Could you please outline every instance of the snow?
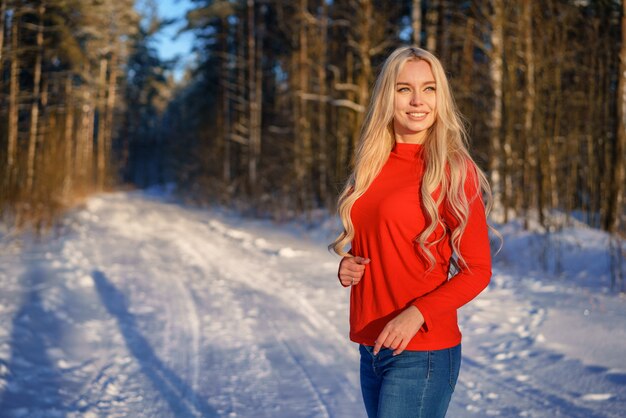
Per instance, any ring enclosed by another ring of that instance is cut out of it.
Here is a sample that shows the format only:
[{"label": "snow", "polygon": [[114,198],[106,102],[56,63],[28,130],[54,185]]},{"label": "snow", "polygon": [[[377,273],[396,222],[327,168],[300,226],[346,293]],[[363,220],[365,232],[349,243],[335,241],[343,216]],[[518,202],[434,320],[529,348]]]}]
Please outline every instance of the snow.
[{"label": "snow", "polygon": [[[43,239],[0,231],[0,417],[365,417],[358,382],[358,347],[348,340],[348,290],[339,286],[335,275],[339,258],[326,250],[338,227],[337,219],[314,215],[314,223],[293,222],[279,225],[268,221],[246,219],[217,208],[200,210],[186,207],[163,192],[122,192],[97,196],[65,217],[60,227]],[[609,289],[611,260],[607,235],[579,224],[549,234],[523,230],[517,221],[498,228],[504,236],[504,248],[494,259],[494,276],[488,289],[459,312],[463,341],[463,363],[448,417],[623,417],[626,410],[626,297]]]}]

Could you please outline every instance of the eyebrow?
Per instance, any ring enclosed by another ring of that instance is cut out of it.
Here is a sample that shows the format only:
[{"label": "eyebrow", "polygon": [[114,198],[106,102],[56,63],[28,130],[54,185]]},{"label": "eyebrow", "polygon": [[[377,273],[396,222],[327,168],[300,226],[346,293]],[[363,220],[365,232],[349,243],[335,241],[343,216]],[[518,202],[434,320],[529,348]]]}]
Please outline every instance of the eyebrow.
[{"label": "eyebrow", "polygon": [[[397,82],[396,85],[405,85],[410,86],[413,85],[407,82]],[[435,84],[437,83],[434,81],[428,81],[423,83],[422,84],[422,85]]]}]

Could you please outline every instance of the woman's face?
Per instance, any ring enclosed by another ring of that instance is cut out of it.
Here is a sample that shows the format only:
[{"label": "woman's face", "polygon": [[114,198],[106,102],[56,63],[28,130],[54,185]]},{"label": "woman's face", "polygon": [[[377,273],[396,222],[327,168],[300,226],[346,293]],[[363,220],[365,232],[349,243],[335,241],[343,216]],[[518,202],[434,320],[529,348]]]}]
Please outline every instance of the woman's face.
[{"label": "woman's face", "polygon": [[393,123],[396,141],[407,143],[423,143],[429,128],[434,124],[436,116],[436,87],[435,80],[429,63],[423,60],[414,60],[405,62],[396,80],[394,102],[394,118]]}]

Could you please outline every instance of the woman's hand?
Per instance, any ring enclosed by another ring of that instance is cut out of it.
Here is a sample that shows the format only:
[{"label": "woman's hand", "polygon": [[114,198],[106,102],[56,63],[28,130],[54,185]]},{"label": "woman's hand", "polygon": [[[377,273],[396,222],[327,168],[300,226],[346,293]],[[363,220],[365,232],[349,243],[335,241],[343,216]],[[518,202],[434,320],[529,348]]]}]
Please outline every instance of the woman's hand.
[{"label": "woman's hand", "polygon": [[404,351],[410,341],[424,324],[424,318],[422,314],[416,306],[412,305],[400,313],[395,318],[388,322],[376,340],[373,352],[375,356],[383,346],[389,348],[394,349],[393,356],[397,355]]},{"label": "woman's hand", "polygon": [[363,276],[365,269],[365,265],[369,263],[371,259],[366,259],[359,256],[351,257],[353,256],[344,256],[339,265],[338,277],[341,284],[345,287],[358,284]]}]

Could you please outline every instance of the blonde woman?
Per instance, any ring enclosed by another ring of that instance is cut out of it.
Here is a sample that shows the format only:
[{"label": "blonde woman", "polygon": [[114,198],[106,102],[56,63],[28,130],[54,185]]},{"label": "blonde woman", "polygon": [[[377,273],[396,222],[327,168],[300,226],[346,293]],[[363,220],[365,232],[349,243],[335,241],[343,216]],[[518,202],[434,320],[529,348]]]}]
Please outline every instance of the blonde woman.
[{"label": "blonde woman", "polygon": [[[457,322],[457,309],[476,297],[488,284],[491,276],[491,259],[483,194],[490,200],[490,190],[486,178],[469,155],[465,131],[441,63],[433,54],[416,47],[400,47],[388,57],[376,81],[356,152],[354,169],[339,199],[339,212],[345,229],[329,247],[342,256],[337,276],[344,287],[351,286],[350,305],[350,339],[359,344],[361,357],[360,378],[365,407],[369,417],[388,418],[416,417],[433,418],[445,416],[459,374],[461,358],[461,335]],[[450,263],[458,264],[459,272],[452,277]]]}]

